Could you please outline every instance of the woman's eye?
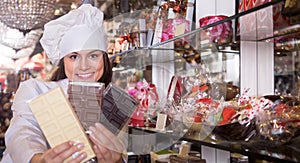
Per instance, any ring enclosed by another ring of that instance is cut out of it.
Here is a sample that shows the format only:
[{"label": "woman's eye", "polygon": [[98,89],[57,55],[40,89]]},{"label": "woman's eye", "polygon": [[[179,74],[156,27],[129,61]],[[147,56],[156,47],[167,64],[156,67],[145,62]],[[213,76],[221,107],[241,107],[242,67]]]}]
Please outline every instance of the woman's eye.
[{"label": "woman's eye", "polygon": [[71,55],[69,58],[73,60],[75,60],[79,57],[76,55]]},{"label": "woman's eye", "polygon": [[96,54],[92,54],[91,53],[90,58],[96,58],[100,55]]}]

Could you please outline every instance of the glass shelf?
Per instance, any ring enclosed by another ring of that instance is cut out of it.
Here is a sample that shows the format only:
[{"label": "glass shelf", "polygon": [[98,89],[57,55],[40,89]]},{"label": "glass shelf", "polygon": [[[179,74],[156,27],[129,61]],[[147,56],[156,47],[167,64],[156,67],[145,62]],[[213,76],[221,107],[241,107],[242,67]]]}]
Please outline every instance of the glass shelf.
[{"label": "glass shelf", "polygon": [[[239,153],[245,156],[248,156],[249,162],[253,161],[254,162],[258,160],[262,160],[279,163],[285,162],[287,163],[298,162],[300,161],[299,152],[298,146],[299,148],[299,142],[289,143],[291,144],[280,145],[272,143],[268,141],[258,140],[257,141],[253,140],[248,142],[242,141],[216,141],[208,137],[205,139],[200,139],[196,136],[192,136],[186,135],[182,137],[178,137],[170,131],[166,132],[167,131],[158,131],[153,128],[141,127],[130,127],[130,131],[136,130],[144,132],[144,136],[146,137],[150,135],[156,135],[156,137],[162,137],[175,140],[184,140],[189,142],[193,144],[199,150],[202,145],[228,151],[232,153]],[[156,144],[151,144],[154,145]]]},{"label": "glass shelf", "polygon": [[[178,71],[183,71],[189,69],[195,65],[200,63],[205,64],[211,69],[211,73],[216,75],[218,79],[227,82],[240,86],[240,68],[246,66],[241,64],[240,60],[241,52],[241,43],[250,42],[258,45],[259,43],[272,44],[274,58],[284,55],[290,58],[293,56],[294,71],[298,71],[299,67],[300,29],[300,21],[295,20],[291,23],[282,25],[275,20],[275,13],[278,17],[278,8],[281,8],[284,2],[283,0],[274,0],[260,6],[241,12],[200,28],[195,28],[191,31],[177,36],[162,42],[157,43],[146,47],[133,47],[133,48],[111,56],[112,61],[119,57],[115,70],[126,69],[124,66],[129,59],[133,61],[132,57],[139,61],[138,57],[142,53],[147,55],[149,62],[141,62],[138,64],[145,64],[141,67],[149,67],[153,64],[150,62],[160,62],[160,60],[153,60],[154,55],[158,55],[163,58],[162,61],[171,63],[175,65],[174,72],[169,73],[175,76]],[[232,28],[233,32],[226,37],[224,36],[220,39],[211,32],[221,25],[228,22],[232,23]],[[295,81],[291,89],[297,89],[300,77],[294,76]],[[274,69],[279,66],[275,61]],[[263,18],[263,14],[267,15],[267,18]],[[278,78],[277,77],[274,71],[274,78]],[[274,92],[280,93],[281,89]],[[130,69],[138,68],[133,66]],[[254,27],[249,29],[248,26]],[[239,74],[237,76],[233,74]],[[285,93],[287,96],[289,93]]]},{"label": "glass shelf", "polygon": [[[257,7],[255,7],[246,11],[241,12],[235,15],[230,16],[219,21],[212,23],[200,28],[193,28],[192,31],[182,34],[162,42],[157,43],[152,45],[143,47],[144,46],[137,46],[130,49],[121,53],[119,53],[114,56],[110,56],[113,58],[116,56],[119,56],[127,53],[135,49],[149,49],[147,48],[153,49],[157,47],[162,47],[161,45],[167,44],[176,40],[186,37],[192,38],[193,37],[208,29],[227,22],[232,22],[232,27],[234,28],[239,25],[239,21],[238,21],[240,18],[254,14],[253,21],[254,21],[260,18],[256,15],[257,13],[266,10],[264,9],[269,7],[273,8],[282,5],[283,0],[274,0],[272,1],[264,4]],[[270,39],[281,36],[292,37],[295,35],[298,37],[300,31],[299,24],[295,24],[290,26],[282,27],[279,29],[271,33],[273,34],[262,38],[254,37],[256,38],[250,37],[252,38],[244,37],[240,37],[239,31],[237,31],[231,37],[233,37],[232,41],[228,41],[223,43],[213,42],[215,46],[220,48],[221,49],[225,49],[222,47],[233,47],[236,49],[240,48],[238,47],[240,41],[267,41]],[[134,15],[133,18],[137,15],[141,13],[143,11],[136,11],[136,13],[131,13],[128,15],[123,15],[120,17],[130,17],[130,15]],[[257,31],[255,32],[259,33],[262,33],[262,31],[267,29],[256,29],[258,30],[262,30],[261,32]],[[135,32],[147,32],[147,30],[143,31],[138,31],[138,29],[137,28]],[[197,38],[204,42],[207,41],[200,38]],[[199,46],[199,48],[204,48],[200,46]],[[131,22],[129,23],[133,23],[135,22]],[[119,35],[115,36],[119,37]],[[275,25],[274,28],[276,29]],[[192,25],[195,26],[195,24]],[[273,13],[268,13],[271,14]],[[236,30],[238,29],[233,29]]]}]

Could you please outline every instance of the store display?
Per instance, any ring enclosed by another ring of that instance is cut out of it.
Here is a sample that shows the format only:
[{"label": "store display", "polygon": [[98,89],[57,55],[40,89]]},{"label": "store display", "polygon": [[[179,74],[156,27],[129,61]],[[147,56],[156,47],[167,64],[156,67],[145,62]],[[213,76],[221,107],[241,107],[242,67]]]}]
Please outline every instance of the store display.
[{"label": "store display", "polygon": [[51,147],[53,147],[64,142],[71,140],[75,142],[80,142],[84,144],[84,147],[82,151],[84,151],[87,153],[87,157],[82,161],[87,161],[95,157],[95,154],[91,146],[88,138],[84,131],[83,127],[82,127],[78,118],[71,105],[65,95],[63,91],[60,87],[57,87],[35,98],[30,101],[29,105],[41,128],[47,140]]},{"label": "store display", "polygon": [[161,1],[159,5],[159,9],[156,23],[154,36],[153,40],[153,44],[167,40],[174,37],[175,36],[183,34],[184,32],[178,33],[180,34],[175,34],[176,27],[180,24],[185,23],[185,27],[182,28],[188,30],[186,31],[191,31],[192,27],[193,18],[194,6],[194,0],[177,0],[175,1],[169,0],[167,1]]},{"label": "store display", "polygon": [[114,134],[118,134],[120,131],[124,126],[124,125],[128,123],[131,116],[134,111],[139,103],[124,90],[111,83],[110,83],[105,90],[103,94],[103,102],[102,113],[100,117],[100,122]]},{"label": "store display", "polygon": [[73,82],[69,82],[67,91],[68,93],[68,98],[80,121],[85,130],[88,130],[88,127],[93,126],[95,123],[100,121],[101,109],[102,108],[103,94],[105,87],[104,83],[94,82],[79,82],[71,81]]}]

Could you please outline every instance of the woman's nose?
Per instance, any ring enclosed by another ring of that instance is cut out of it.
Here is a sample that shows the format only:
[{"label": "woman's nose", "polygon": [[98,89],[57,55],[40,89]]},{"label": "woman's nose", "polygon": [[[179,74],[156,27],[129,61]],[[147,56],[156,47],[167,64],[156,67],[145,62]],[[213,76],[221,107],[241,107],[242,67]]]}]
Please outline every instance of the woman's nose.
[{"label": "woman's nose", "polygon": [[89,69],[90,65],[87,59],[81,59],[79,62],[79,66],[80,70],[85,70]]}]

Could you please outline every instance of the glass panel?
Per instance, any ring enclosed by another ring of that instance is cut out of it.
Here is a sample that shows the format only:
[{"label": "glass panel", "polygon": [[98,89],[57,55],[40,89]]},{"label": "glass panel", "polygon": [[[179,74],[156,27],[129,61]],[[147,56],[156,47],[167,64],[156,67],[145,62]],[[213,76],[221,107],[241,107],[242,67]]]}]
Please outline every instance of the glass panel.
[{"label": "glass panel", "polygon": [[[242,11],[235,15],[228,17],[215,16],[203,18],[201,28],[192,29],[191,31],[184,34],[175,35],[175,29],[166,33],[174,35],[168,39],[162,39],[157,43],[146,46],[138,46],[134,48],[115,55],[110,57],[116,61],[115,73],[120,75],[124,72],[129,73],[129,68],[125,66],[130,58],[135,57],[136,61],[132,60],[131,73],[133,74],[140,69],[144,73],[138,73],[143,75],[138,77],[141,81],[147,73],[147,79],[151,82],[153,81],[154,73],[159,73],[153,71],[153,64],[160,62],[164,65],[168,65],[166,69],[170,72],[169,78],[165,77],[165,81],[169,81],[171,76],[187,70],[195,68],[195,65],[205,65],[209,70],[215,81],[222,81],[243,87],[243,83],[247,83],[242,76],[242,82],[240,75],[245,75],[252,80],[264,81],[268,79],[265,83],[261,82],[252,86],[257,91],[256,95],[272,92],[278,94],[295,94],[299,86],[299,37],[300,33],[299,16],[292,16],[282,15],[282,8],[284,1],[280,0],[274,0],[252,8]],[[241,66],[242,69],[263,70],[262,72],[256,71],[254,77],[240,71]],[[246,64],[241,64],[241,55],[245,55],[245,51],[252,53]],[[241,43],[247,43],[247,49],[241,50]],[[169,25],[174,25],[174,19],[173,22],[166,22],[164,28]],[[266,71],[264,67],[273,69],[272,72]],[[272,57],[265,54],[272,50]],[[273,61],[273,62],[263,65],[266,60]],[[269,89],[258,89],[264,87],[271,87],[272,91]],[[251,42],[255,45],[253,47],[249,46]],[[182,23],[174,26],[179,28]],[[146,35],[150,31],[146,28]],[[136,68],[136,64],[142,66]],[[267,84],[270,80],[272,84]],[[292,63],[290,64],[281,64],[283,63]],[[267,74],[271,74],[270,78]],[[192,24],[193,28],[196,25]],[[160,58],[155,60],[156,57]]]},{"label": "glass panel", "polygon": [[[299,95],[299,50],[300,24],[299,13],[290,12],[285,9],[285,1],[274,1],[273,5],[264,7],[256,11],[249,13],[238,18],[239,22],[237,29],[237,37],[240,41],[245,43],[244,48],[248,49],[240,52],[242,56],[249,55],[253,58],[258,60],[253,62],[253,65],[257,65],[257,80],[258,82],[256,94],[261,95],[268,93],[280,95],[291,95],[295,96]],[[272,84],[272,91],[269,89],[264,89]],[[242,72],[241,76],[252,76]],[[245,84],[253,86],[254,84]],[[267,70],[271,68],[271,71]]]}]

